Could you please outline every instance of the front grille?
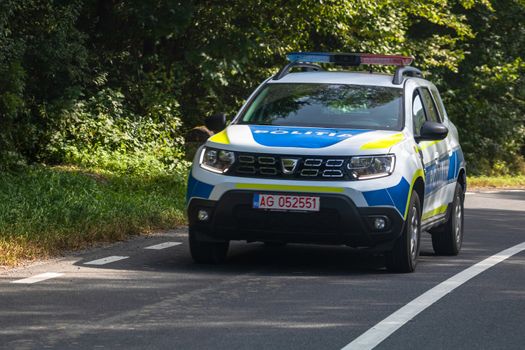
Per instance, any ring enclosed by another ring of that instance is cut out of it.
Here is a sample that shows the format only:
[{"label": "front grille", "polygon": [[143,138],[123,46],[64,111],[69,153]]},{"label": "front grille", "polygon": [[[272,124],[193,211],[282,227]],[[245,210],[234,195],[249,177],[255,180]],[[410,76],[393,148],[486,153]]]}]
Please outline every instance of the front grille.
[{"label": "front grille", "polygon": [[253,177],[273,178],[303,180],[321,179],[326,180],[351,180],[346,168],[349,158],[342,156],[317,156],[313,157],[309,156],[285,155],[273,155],[250,153],[242,153],[237,155],[236,163],[230,169],[227,174],[232,176]]}]

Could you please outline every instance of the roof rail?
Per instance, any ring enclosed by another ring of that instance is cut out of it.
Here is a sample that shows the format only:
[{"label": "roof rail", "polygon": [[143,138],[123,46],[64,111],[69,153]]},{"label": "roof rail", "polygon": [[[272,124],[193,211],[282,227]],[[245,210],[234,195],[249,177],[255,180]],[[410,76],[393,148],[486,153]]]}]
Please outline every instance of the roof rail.
[{"label": "roof rail", "polygon": [[401,66],[396,69],[392,83],[395,85],[399,85],[402,84],[405,74],[406,76],[415,77],[422,77],[422,72],[418,69],[413,67],[407,66]]},{"label": "roof rail", "polygon": [[282,78],[289,73],[292,68],[303,68],[307,70],[307,71],[311,70],[316,71],[323,71],[325,70],[321,67],[317,65],[308,63],[296,62],[291,62],[282,68],[273,78],[273,80],[278,80]]}]

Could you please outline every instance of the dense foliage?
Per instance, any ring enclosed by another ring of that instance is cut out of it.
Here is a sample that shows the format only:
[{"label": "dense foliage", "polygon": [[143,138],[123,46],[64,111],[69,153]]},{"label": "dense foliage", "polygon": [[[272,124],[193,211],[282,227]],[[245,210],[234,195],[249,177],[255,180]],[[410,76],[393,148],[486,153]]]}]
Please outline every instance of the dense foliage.
[{"label": "dense foliage", "polygon": [[520,172],[520,159],[525,153],[524,143],[525,123],[525,2],[521,0],[500,0],[492,2],[492,10],[480,6],[467,14],[469,25],[476,30],[476,38],[461,44],[469,53],[459,65],[458,75],[446,71],[442,85],[447,91],[447,95],[449,112],[453,117],[461,132],[462,144],[470,162],[470,171],[475,173],[504,174]]},{"label": "dense foliage", "polygon": [[170,170],[180,156],[182,132],[201,123],[205,116],[222,110],[231,116],[257,84],[284,64],[284,53],[294,50],[351,51],[410,54],[444,93],[451,118],[458,124],[472,170],[486,173],[492,171],[517,172],[523,149],[525,104],[524,78],[525,3],[521,0],[377,0],[281,0],[275,1],[159,0],[153,1],[131,0],[3,0],[0,4],[0,166],[28,162],[69,163],[108,168],[121,172],[131,169],[164,168]]},{"label": "dense foliage", "polygon": [[62,110],[60,115],[53,119],[53,129],[49,134],[49,142],[44,150],[47,160],[54,162],[65,162],[69,164],[77,164],[87,168],[104,169],[117,174],[129,174],[152,175],[162,174],[166,170],[170,172],[184,169],[184,163],[179,160],[184,157],[181,145],[183,141],[179,131],[181,124],[176,114],[176,106],[152,106],[148,112],[141,116],[126,108],[123,95],[110,89],[104,89],[87,100],[80,100],[70,107]]}]

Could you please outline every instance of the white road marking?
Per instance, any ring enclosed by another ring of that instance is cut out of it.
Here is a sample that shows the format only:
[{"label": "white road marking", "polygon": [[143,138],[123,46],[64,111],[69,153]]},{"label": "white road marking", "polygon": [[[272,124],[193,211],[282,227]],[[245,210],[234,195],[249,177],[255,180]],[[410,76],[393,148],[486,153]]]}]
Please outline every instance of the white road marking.
[{"label": "white road marking", "polygon": [[401,308],[377,324],[347,345],[341,350],[352,350],[359,349],[361,350],[372,349],[378,345],[384,340],[401,327],[427,308],[455,289],[486,270],[516,254],[525,250],[525,242],[517,245],[500,252],[466,269],[424,293]]},{"label": "white road marking", "polygon": [[35,283],[54,278],[59,277],[63,275],[63,273],[47,272],[48,273],[44,273],[40,274],[27,278],[19,280],[13,281],[10,283],[19,284],[31,284]]},{"label": "white road marking", "polygon": [[107,257],[83,263],[86,265],[103,265],[107,264],[121,260],[129,258],[129,256],[111,256]]},{"label": "white road marking", "polygon": [[146,247],[143,249],[160,250],[175,246],[183,244],[180,242],[164,242],[166,243],[161,243],[159,244]]}]

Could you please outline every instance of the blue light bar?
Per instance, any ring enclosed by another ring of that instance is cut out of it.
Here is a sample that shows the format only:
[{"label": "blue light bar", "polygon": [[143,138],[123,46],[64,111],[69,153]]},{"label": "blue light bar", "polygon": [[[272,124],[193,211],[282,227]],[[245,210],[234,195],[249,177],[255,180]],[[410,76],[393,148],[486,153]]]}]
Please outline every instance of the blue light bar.
[{"label": "blue light bar", "polygon": [[359,66],[361,62],[359,54],[328,53],[316,52],[295,52],[287,54],[287,59],[292,62],[299,62],[322,63],[332,63],[337,65],[348,66]]},{"label": "blue light bar", "polygon": [[311,52],[293,52],[286,55],[287,59],[292,62],[300,62],[321,63],[331,63],[330,59],[331,53]]}]

